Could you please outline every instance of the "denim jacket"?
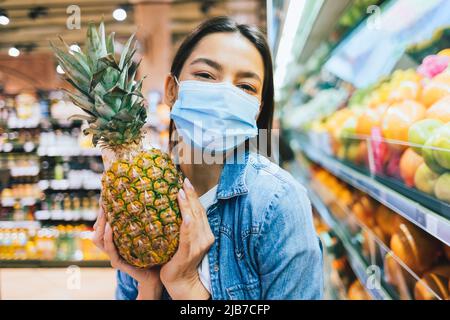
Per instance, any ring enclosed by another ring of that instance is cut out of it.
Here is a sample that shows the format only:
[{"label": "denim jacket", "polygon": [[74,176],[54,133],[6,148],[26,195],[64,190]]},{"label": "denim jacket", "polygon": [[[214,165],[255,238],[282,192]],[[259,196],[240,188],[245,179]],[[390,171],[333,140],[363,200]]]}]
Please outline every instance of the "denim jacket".
[{"label": "denim jacket", "polygon": [[[215,237],[215,241],[208,253],[210,267],[212,299],[248,300],[271,299],[321,299],[323,292],[323,270],[322,247],[314,229],[310,202],[305,189],[290,174],[262,156],[246,152],[241,163],[225,163],[222,172],[218,187],[216,203],[210,206],[207,213],[210,226]],[[116,299],[135,299],[137,295],[137,282],[126,274],[118,271],[117,277],[118,283],[116,293]],[[164,292],[163,297],[171,298]]]}]

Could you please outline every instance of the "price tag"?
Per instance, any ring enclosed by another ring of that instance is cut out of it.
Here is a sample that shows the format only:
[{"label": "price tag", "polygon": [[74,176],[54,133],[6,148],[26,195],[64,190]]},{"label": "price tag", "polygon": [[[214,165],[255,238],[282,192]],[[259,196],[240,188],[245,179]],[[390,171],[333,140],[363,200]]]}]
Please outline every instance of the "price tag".
[{"label": "price tag", "polygon": [[435,217],[431,215],[426,215],[426,230],[433,235],[436,235],[438,231],[438,219]]},{"label": "price tag", "polygon": [[383,203],[386,203],[388,197],[387,196],[386,192],[385,192],[381,190],[374,190],[374,193],[378,193],[378,200]]}]

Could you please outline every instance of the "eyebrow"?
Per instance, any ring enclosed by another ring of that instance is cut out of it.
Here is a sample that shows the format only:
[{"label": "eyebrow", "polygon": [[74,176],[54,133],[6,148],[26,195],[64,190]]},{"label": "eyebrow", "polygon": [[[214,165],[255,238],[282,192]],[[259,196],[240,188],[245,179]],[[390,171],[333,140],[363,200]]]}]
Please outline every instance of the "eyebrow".
[{"label": "eyebrow", "polygon": [[255,73],[250,71],[241,71],[237,73],[238,77],[247,78],[253,78],[261,82],[262,84],[262,81],[260,77]]},{"label": "eyebrow", "polygon": [[193,61],[192,61],[190,65],[192,65],[202,63],[206,64],[215,69],[218,71],[222,71],[223,69],[223,67],[218,63],[214,61],[207,58],[198,58]]}]

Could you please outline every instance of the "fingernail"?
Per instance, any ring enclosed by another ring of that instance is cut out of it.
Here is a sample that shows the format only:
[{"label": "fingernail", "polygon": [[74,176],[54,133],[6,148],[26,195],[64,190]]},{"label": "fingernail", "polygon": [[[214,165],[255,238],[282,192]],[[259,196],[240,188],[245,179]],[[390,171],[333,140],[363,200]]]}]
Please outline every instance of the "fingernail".
[{"label": "fingernail", "polygon": [[186,215],[183,220],[183,222],[186,226],[189,225],[189,224],[191,220],[192,219],[190,215]]},{"label": "fingernail", "polygon": [[181,189],[179,190],[179,194],[182,200],[186,200],[186,196],[184,191],[185,190]]},{"label": "fingernail", "polygon": [[187,188],[192,189],[193,189],[193,187],[191,183],[188,178],[185,178],[184,183],[185,184]]}]

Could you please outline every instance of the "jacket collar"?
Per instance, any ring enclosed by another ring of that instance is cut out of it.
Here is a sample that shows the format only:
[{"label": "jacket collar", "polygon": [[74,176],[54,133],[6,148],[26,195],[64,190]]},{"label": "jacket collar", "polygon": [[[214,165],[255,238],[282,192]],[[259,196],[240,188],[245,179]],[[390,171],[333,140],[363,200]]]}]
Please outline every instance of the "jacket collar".
[{"label": "jacket collar", "polygon": [[232,157],[227,158],[223,167],[219,183],[217,195],[217,199],[228,199],[240,195],[248,193],[248,189],[245,182],[245,178],[246,168],[248,164],[249,157],[249,153],[247,150]]}]

